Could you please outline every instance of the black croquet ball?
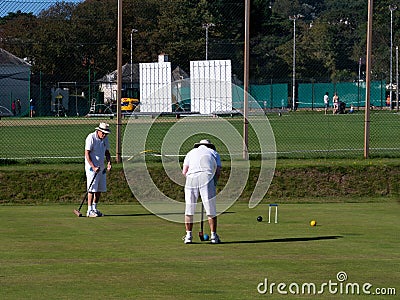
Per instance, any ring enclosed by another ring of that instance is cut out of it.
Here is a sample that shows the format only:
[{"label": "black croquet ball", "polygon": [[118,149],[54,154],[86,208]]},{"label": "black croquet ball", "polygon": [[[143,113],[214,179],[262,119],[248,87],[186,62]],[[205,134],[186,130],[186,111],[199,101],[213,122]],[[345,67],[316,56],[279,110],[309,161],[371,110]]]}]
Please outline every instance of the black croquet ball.
[{"label": "black croquet ball", "polygon": [[257,219],[258,222],[262,222],[263,219],[262,216],[258,216]]}]

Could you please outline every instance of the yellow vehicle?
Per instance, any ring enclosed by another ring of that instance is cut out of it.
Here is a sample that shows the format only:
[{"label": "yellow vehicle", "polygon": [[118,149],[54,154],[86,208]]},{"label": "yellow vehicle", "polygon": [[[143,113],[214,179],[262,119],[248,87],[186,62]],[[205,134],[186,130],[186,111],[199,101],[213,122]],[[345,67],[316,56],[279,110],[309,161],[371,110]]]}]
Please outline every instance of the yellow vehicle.
[{"label": "yellow vehicle", "polygon": [[135,108],[136,108],[139,103],[139,99],[133,98],[121,98],[121,111],[124,112],[133,112]]}]

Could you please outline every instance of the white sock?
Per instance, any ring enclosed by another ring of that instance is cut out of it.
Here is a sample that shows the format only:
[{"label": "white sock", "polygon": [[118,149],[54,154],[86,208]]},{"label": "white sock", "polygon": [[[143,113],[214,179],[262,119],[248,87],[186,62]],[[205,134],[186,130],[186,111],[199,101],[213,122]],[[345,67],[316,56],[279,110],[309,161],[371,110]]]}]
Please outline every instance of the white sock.
[{"label": "white sock", "polygon": [[216,236],[216,232],[211,232],[211,238],[214,238]]},{"label": "white sock", "polygon": [[192,237],[192,231],[186,231],[186,236],[191,237]]},{"label": "white sock", "polygon": [[96,211],[97,209],[97,203],[93,203],[92,206],[92,210]]},{"label": "white sock", "polygon": [[92,206],[90,205],[88,205],[88,211],[91,211],[92,210]]}]

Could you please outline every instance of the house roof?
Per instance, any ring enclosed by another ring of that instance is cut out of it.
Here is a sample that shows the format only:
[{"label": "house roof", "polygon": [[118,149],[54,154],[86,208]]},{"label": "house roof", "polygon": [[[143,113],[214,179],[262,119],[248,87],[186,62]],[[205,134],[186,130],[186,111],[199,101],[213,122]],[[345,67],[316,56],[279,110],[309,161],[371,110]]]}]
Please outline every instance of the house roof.
[{"label": "house roof", "polygon": [[[131,65],[127,63],[127,64],[123,65],[122,68],[122,82],[130,82],[131,80],[131,75],[132,77],[132,82],[137,83],[139,83],[139,64],[133,64],[131,69]],[[178,66],[172,72],[172,81],[175,81],[183,79],[189,78],[189,75]],[[98,82],[105,83],[116,82],[117,78],[117,70],[114,71],[108,74],[97,80]]]},{"label": "house roof", "polygon": [[186,79],[190,77],[185,71],[178,66],[172,71],[172,81],[174,82],[179,80]]},{"label": "house roof", "polygon": [[[132,82],[139,82],[139,64],[133,64],[133,65],[126,63],[128,64],[123,65],[122,68],[122,82],[130,82],[131,80],[131,75],[132,77]],[[97,80],[97,82],[105,83],[116,82],[117,80],[117,70],[114,71],[108,74]]]},{"label": "house roof", "polygon": [[1,48],[0,49],[0,65],[12,65],[16,66],[17,65],[30,67],[30,64],[19,58],[7,51]]}]

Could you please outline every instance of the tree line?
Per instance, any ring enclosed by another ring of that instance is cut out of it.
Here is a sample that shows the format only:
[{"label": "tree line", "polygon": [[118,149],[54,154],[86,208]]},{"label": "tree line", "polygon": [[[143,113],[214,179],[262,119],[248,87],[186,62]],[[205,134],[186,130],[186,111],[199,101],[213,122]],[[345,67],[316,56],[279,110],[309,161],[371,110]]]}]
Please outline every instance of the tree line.
[{"label": "tree line", "polygon": [[[368,1],[362,0],[345,1],[341,0],[251,0],[250,35],[250,79],[251,83],[286,82],[292,77],[294,37],[295,24],[296,76],[298,81],[355,81],[364,71],[366,46],[367,14]],[[80,3],[58,2],[36,15],[32,13],[10,12],[0,19],[0,47],[21,58],[26,58],[32,65],[32,73],[41,76],[42,80],[49,82],[66,81],[88,82],[88,76],[99,78],[116,69],[117,21],[118,9],[116,0],[87,0]],[[243,78],[244,22],[245,0],[123,0],[123,63],[129,63],[131,55],[134,63],[156,61],[160,52],[168,55],[173,67],[179,66],[188,71],[191,60],[204,60],[207,46],[208,59],[231,59],[232,71],[239,79]],[[394,10],[392,20],[389,7],[399,1],[374,0],[373,59],[372,78],[376,80],[388,80],[389,74],[391,31],[393,27],[393,46],[399,41],[396,30],[400,24],[398,11]],[[208,42],[206,46],[204,24],[214,24],[208,30]]]}]

